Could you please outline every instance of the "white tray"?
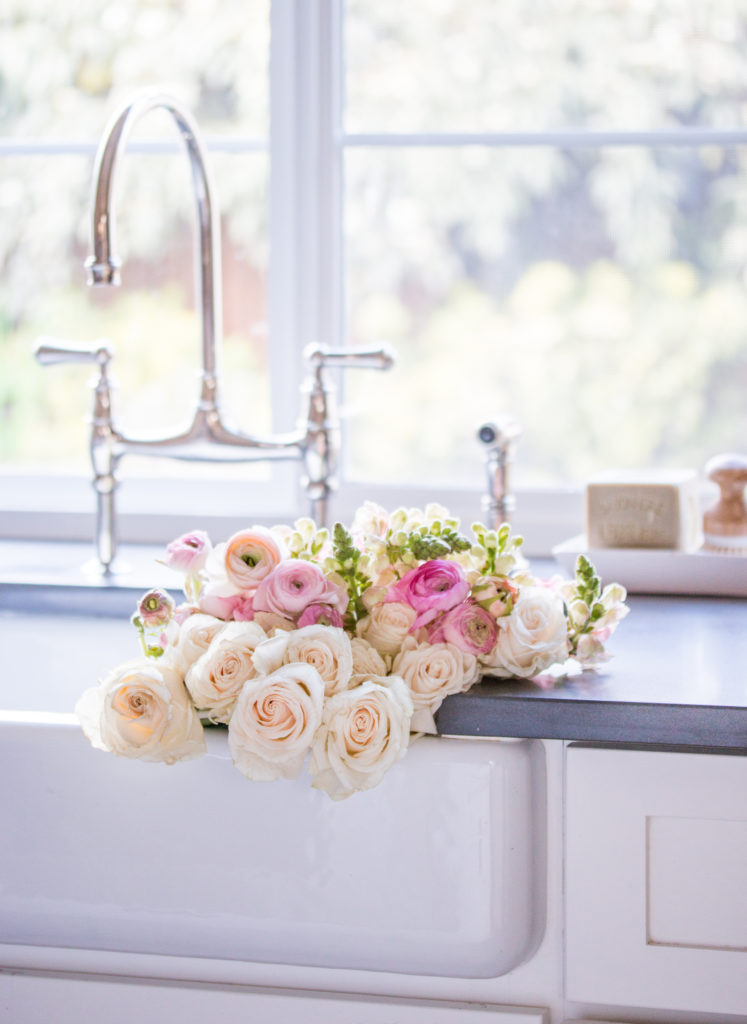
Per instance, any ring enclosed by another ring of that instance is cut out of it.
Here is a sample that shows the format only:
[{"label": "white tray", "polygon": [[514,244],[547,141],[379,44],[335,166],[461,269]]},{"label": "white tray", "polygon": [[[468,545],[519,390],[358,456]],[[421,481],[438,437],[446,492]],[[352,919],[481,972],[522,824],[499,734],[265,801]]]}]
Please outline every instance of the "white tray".
[{"label": "white tray", "polygon": [[705,551],[690,553],[679,551],[652,549],[588,549],[585,535],[581,534],[554,547],[552,554],[569,573],[573,574],[577,555],[581,553],[587,556],[595,567],[604,584],[614,582],[622,584],[630,593],[667,594],[680,594],[747,597],[747,556],[735,555],[721,555]]}]

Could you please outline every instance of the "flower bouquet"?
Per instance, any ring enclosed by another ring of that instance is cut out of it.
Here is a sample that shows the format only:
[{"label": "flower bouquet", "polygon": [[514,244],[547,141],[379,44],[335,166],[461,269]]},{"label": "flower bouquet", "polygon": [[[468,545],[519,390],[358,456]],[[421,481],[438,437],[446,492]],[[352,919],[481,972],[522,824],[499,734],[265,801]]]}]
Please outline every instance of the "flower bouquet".
[{"label": "flower bouquet", "polygon": [[550,669],[561,672],[570,659],[587,668],[608,660],[603,643],[628,611],[621,585],[602,586],[591,564],[580,555],[574,580],[539,580],[520,566],[520,539],[504,524],[496,531],[474,523],[469,538],[444,508],[434,505],[391,513],[367,502],[356,514],[350,528],[319,529],[311,519],[300,519],[291,527],[252,527],[213,547],[206,534],[197,530],[169,544],[164,563],[182,574],[185,602],[178,606],[165,590],[145,593],[132,620],[140,635],[144,655],[116,669],[79,699],[75,710],[92,745],[126,757],[172,763],[205,753],[204,726],[227,726],[229,750],[236,768],[250,779],[260,781],[298,777],[306,764],[312,785],[337,800],[377,785],[420,733],[435,732],[434,714],[446,696],[467,690],[484,676],[533,678]]}]

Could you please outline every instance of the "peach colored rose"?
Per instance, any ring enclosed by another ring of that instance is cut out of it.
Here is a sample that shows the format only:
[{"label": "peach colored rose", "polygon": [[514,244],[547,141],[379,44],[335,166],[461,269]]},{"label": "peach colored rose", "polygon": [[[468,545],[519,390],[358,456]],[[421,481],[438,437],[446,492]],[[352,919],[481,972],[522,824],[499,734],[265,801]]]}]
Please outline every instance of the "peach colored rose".
[{"label": "peach colored rose", "polygon": [[254,651],[267,637],[263,629],[254,622],[236,622],[228,624],[219,632],[206,651],[195,661],[186,674],[185,683],[196,708],[214,722],[228,724],[241,689],[246,681],[257,676],[253,660]]},{"label": "peach colored rose", "polygon": [[392,671],[402,677],[410,690],[415,710],[426,709],[434,713],[447,695],[464,691],[476,681],[479,675],[479,667],[475,656],[449,643],[420,643],[413,637],[408,637],[393,662]]},{"label": "peach colored rose", "polygon": [[304,760],[321,720],[324,697],[324,684],[315,668],[307,664],[284,665],[268,676],[259,676],[244,685],[229,724],[228,744],[235,766],[248,778],[258,781],[270,781],[280,778],[295,778],[300,774]]},{"label": "peach colored rose", "polygon": [[99,686],[85,691],[77,703],[75,709],[85,734],[94,747],[122,756],[146,761],[172,763],[201,756],[206,748],[202,726],[187,693],[181,675],[163,659],[157,662],[144,658],[124,664],[108,675]]},{"label": "peach colored rose", "polygon": [[418,613],[407,604],[396,602],[382,602],[370,608],[369,613],[355,625],[357,634],[371,643],[382,656],[397,654],[414,623]]},{"label": "peach colored rose", "polygon": [[400,677],[391,676],[370,678],[356,688],[338,693],[325,702],[322,723],[314,737],[309,768],[313,785],[338,801],[356,792],[372,788],[380,782],[386,773],[407,751],[413,706],[407,687]]},{"label": "peach colored rose", "polygon": [[253,662],[259,674],[268,674],[287,664],[296,663],[306,663],[312,665],[318,672],[324,684],[326,696],[348,688],[353,665],[350,639],[342,628],[320,625],[312,625],[289,632],[275,634],[256,649]]}]

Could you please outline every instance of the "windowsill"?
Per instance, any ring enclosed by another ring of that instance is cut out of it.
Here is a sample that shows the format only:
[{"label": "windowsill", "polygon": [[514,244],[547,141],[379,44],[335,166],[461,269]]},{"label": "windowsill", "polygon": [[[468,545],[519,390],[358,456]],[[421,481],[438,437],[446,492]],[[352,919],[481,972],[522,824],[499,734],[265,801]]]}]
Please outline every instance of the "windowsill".
[{"label": "windowsill", "polygon": [[[248,525],[291,522],[308,511],[295,466],[277,466],[278,475],[271,485],[263,481],[215,481],[197,483],[158,477],[126,479],[118,491],[117,535],[121,544],[162,545],[187,530],[202,528],[217,541]],[[5,475],[0,507],[0,540],[74,542],[93,545],[95,520],[93,492],[88,478],[65,475],[52,479]],[[404,506],[421,508],[430,502],[440,502],[459,518],[465,530],[476,520],[486,520],[480,489],[425,485],[374,485],[348,482],[340,487],[330,503],[330,521],[350,522],[356,509],[367,499],[390,509]],[[584,502],[582,488],[517,490],[514,530],[525,537],[524,552],[530,557],[548,557],[553,546],[583,530]]]}]

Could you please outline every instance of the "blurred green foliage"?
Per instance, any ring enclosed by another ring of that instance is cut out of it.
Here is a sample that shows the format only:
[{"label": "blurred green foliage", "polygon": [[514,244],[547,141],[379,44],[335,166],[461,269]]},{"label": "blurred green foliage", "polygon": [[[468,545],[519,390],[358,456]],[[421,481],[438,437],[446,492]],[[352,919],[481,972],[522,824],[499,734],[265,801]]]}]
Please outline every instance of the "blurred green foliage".
[{"label": "blurred green foliage", "polygon": [[[346,385],[350,473],[361,478],[478,480],[482,474],[476,428],[499,413],[512,412],[525,428],[518,455],[519,477],[538,483],[579,480],[608,466],[700,464],[716,451],[744,448],[747,430],[747,146],[662,144],[654,146],[352,147],[345,155],[346,296],[351,344],[390,339],[400,351],[399,365],[384,378],[352,374]],[[268,129],[269,0],[90,0],[6,0],[0,15],[0,135],[14,143],[46,139],[48,148],[33,155],[8,152],[0,162],[0,460],[86,464],[86,370],[58,367],[42,372],[29,355],[39,333],[86,341],[107,336],[118,346],[119,424],[134,433],[152,433],[184,419],[193,402],[199,342],[191,288],[190,188],[183,156],[138,156],[125,160],[117,203],[124,286],[116,295],[86,291],[81,266],[86,253],[91,156],[59,151],[66,142],[96,142],[113,111],[138,87],[157,84],[178,94],[191,108],[206,135],[266,137]],[[392,0],[346,0],[345,126],[348,132],[743,129],[747,115],[747,0],[534,0],[530,3],[440,0],[403,5]],[[255,433],[269,426],[266,347],[267,156],[212,154],[225,238],[227,404],[234,421]],[[157,113],[137,128],[139,138],[173,138],[173,127]]]}]

